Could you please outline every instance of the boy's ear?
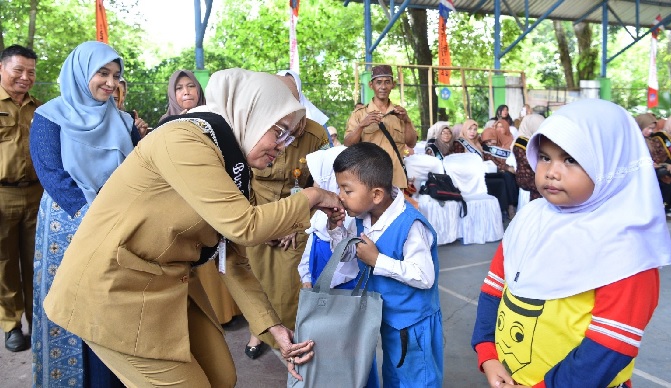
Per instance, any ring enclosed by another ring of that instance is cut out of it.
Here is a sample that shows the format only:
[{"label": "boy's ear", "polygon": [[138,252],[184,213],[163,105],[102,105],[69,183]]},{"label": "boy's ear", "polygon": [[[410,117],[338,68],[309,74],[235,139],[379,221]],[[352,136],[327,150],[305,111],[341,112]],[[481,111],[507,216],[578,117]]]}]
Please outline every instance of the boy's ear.
[{"label": "boy's ear", "polygon": [[385,196],[385,192],[382,188],[376,187],[377,188],[373,188],[373,202],[377,205],[379,205],[383,200]]}]

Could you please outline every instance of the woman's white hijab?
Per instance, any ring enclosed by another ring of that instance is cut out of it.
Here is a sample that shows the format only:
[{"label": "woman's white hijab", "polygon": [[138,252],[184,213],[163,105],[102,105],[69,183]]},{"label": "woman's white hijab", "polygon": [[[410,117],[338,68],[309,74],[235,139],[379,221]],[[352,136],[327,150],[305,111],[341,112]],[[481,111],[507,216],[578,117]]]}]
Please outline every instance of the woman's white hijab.
[{"label": "woman's white hijab", "polygon": [[287,87],[275,75],[236,68],[213,72],[205,90],[207,104],[193,109],[188,112],[212,112],[223,116],[232,129],[234,135],[243,152],[246,156],[270,128],[282,118],[293,113],[290,129],[294,129],[296,125],[305,115],[305,109],[293,96]]},{"label": "woman's white hijab", "polygon": [[546,300],[563,298],[610,284],[643,271],[671,263],[671,242],[661,197],[651,158],[637,124],[628,112],[615,104],[604,100],[586,99],[564,106],[543,122],[528,143],[527,157],[532,169],[536,170],[541,135],[546,137],[563,149],[579,163],[595,184],[591,197],[584,203],[574,206],[558,207],[542,199],[532,201],[522,209],[508,227],[503,239],[505,279],[510,290],[516,296]]},{"label": "woman's white hijab", "polygon": [[542,115],[534,113],[533,114],[527,115],[521,121],[518,135],[525,137],[528,139],[537,131],[541,124],[545,119]]},{"label": "woman's white hijab", "polygon": [[302,83],[300,78],[298,74],[291,70],[282,70],[277,73],[277,75],[284,76],[290,75],[294,79],[299,95],[299,100],[301,104],[306,108],[306,117],[318,123],[323,126],[330,119],[309,100],[305,96],[302,92]]},{"label": "woman's white hijab", "polygon": [[438,137],[442,131],[443,128],[447,126],[448,127],[450,126],[448,122],[446,121],[438,121],[435,123],[428,129],[426,138],[427,140],[434,139],[438,138]]}]

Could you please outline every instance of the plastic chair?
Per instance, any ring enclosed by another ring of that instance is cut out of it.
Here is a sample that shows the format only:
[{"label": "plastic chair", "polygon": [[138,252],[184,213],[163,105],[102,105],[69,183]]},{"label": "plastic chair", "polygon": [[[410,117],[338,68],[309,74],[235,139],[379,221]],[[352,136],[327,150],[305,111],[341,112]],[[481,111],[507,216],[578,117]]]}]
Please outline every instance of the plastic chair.
[{"label": "plastic chair", "polygon": [[[442,245],[450,243],[454,241],[459,237],[461,203],[454,201],[439,201],[427,195],[421,195],[416,192],[414,196],[418,203],[419,209],[433,227],[437,234],[437,244]],[[445,174],[442,162],[436,157],[428,155],[415,154],[405,158],[405,162],[408,178],[413,179],[417,188],[421,187],[428,178],[428,173],[431,172],[439,174]]]},{"label": "plastic chair", "polygon": [[482,160],[478,155],[470,153],[448,155],[443,161],[444,170],[452,179],[455,185],[459,188],[468,208],[468,214],[461,220],[458,234],[462,237],[464,245],[474,243],[481,244],[502,239],[503,235],[503,228],[502,217],[498,201],[494,196],[488,195],[484,177],[485,173],[485,166]]}]

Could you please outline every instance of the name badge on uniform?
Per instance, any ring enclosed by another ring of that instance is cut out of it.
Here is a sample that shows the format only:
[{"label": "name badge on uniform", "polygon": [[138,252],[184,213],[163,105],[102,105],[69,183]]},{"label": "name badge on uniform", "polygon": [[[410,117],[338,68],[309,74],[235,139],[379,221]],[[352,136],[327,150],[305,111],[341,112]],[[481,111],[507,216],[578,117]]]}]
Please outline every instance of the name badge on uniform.
[{"label": "name badge on uniform", "polygon": [[302,190],[299,184],[298,178],[301,176],[302,172],[300,168],[295,168],[292,173],[295,179],[295,185],[290,190],[291,195],[295,194],[301,191]]},{"label": "name badge on uniform", "polygon": [[222,237],[219,241],[218,245],[218,249],[219,261],[218,269],[220,273],[225,274],[226,272],[226,239]]}]

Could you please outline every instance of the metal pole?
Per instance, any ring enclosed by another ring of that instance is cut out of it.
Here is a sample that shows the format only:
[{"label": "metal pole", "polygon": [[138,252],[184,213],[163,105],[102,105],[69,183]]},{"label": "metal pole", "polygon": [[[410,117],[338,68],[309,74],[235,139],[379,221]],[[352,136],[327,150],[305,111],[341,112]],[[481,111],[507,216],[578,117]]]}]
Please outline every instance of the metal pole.
[{"label": "metal pole", "polygon": [[397,69],[397,73],[399,78],[400,88],[400,103],[401,105],[405,105],[404,98],[404,85],[403,66],[398,66]]},{"label": "metal pole", "polygon": [[430,121],[429,119],[430,126],[434,124],[433,109],[433,67],[429,67],[427,70],[428,74],[428,87],[429,117]]},{"label": "metal pole", "polygon": [[[463,95],[465,112],[467,113],[467,118],[472,118],[468,95],[468,90],[467,90],[465,73],[463,69],[461,69],[461,76]],[[491,91],[491,86],[490,89]]]},{"label": "metal pole", "polygon": [[501,66],[500,64],[501,40],[501,23],[500,25],[501,7],[500,0],[495,0],[495,15],[494,48],[494,69],[499,70]]},{"label": "metal pole", "polygon": [[602,8],[602,48],[601,71],[601,77],[604,78],[607,76],[607,66],[608,58],[607,51],[608,29],[608,2],[604,1]]},{"label": "metal pole", "polygon": [[196,40],[195,49],[195,55],[196,69],[204,69],[204,52],[202,44],[203,42],[203,35],[202,31],[203,27],[201,21],[201,7],[200,0],[194,0],[195,27]]},{"label": "metal pole", "polygon": [[[364,23],[365,45],[365,62],[368,63],[372,62],[372,35],[371,16],[371,12],[370,8],[371,4],[370,0],[364,0]],[[367,66],[366,70],[370,70],[370,66]]]}]

